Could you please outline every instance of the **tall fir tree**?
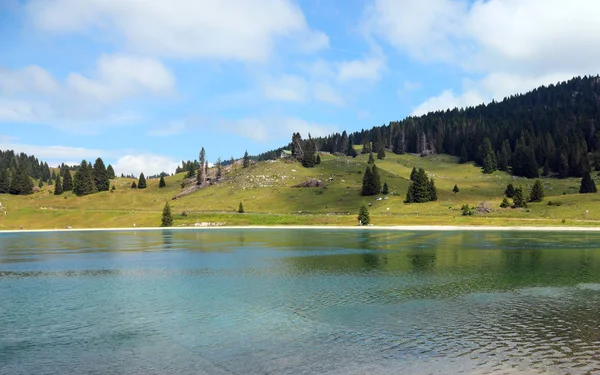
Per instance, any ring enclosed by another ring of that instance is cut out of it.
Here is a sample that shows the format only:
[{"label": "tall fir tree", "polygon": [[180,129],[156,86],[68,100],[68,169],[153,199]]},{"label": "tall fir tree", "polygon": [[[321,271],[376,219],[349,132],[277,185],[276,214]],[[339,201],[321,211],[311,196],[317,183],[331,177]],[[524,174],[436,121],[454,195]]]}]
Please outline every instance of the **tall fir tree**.
[{"label": "tall fir tree", "polygon": [[508,168],[510,164],[510,157],[511,153],[510,142],[506,139],[502,142],[502,146],[498,156],[498,169],[502,171],[508,171]]},{"label": "tall fir tree", "polygon": [[97,158],[94,164],[93,169],[93,173],[95,185],[98,191],[100,192],[104,191],[108,191],[110,187],[110,183],[109,174],[102,159],[101,158]]},{"label": "tall fir tree", "polygon": [[371,170],[372,172],[372,179],[371,190],[372,194],[370,195],[376,195],[380,193],[382,188],[381,183],[381,178],[379,172],[379,170],[375,164],[374,163]]},{"label": "tall fir tree", "polygon": [[137,185],[138,189],[145,189],[147,186],[146,177],[145,179],[144,173],[141,173],[139,177]]},{"label": "tall fir tree", "polygon": [[544,191],[543,185],[540,179],[536,179],[532,187],[532,189],[530,193],[529,200],[531,202],[541,202],[543,199],[545,194]]},{"label": "tall fir tree", "polygon": [[507,198],[512,198],[514,197],[515,189],[513,185],[514,184],[508,184],[505,190],[504,194],[505,194]]},{"label": "tall fir tree", "polygon": [[6,194],[10,192],[10,177],[9,173],[7,169],[2,169],[0,172],[0,194]]},{"label": "tall fir tree", "polygon": [[159,183],[159,188],[161,188],[166,187],[166,183],[164,178],[165,177],[161,175]]},{"label": "tall fir tree", "polygon": [[315,157],[314,155],[316,150],[314,141],[313,140],[309,133],[309,138],[306,142],[305,140],[304,149],[304,154],[301,162],[304,168],[310,168],[314,167],[315,163]]},{"label": "tall fir tree", "polygon": [[107,172],[109,180],[110,179],[115,179],[116,177],[116,175],[114,169],[110,163],[107,167]]},{"label": "tall fir tree", "polygon": [[378,152],[377,157],[380,161],[381,160],[385,159],[386,155],[384,147],[380,147]]},{"label": "tall fir tree", "polygon": [[250,164],[250,159],[247,150],[246,150],[243,157],[243,161],[242,164],[243,168],[248,168]]},{"label": "tall fir tree", "polygon": [[514,189],[513,202],[513,206],[514,208],[518,208],[527,207],[527,200],[524,196],[523,189],[520,187],[518,187]]},{"label": "tall fir tree", "polygon": [[387,182],[384,182],[384,183],[381,193],[385,195],[387,195],[389,192],[389,188]]},{"label": "tall fir tree", "polygon": [[17,168],[11,179],[10,186],[9,190],[10,194],[19,195],[28,195],[33,194],[33,182],[29,176],[26,166],[22,162]]},{"label": "tall fir tree", "polygon": [[69,169],[65,166],[61,171],[59,174],[62,178],[63,187],[63,191],[72,191],[74,187],[74,183],[73,178]]},{"label": "tall fir tree", "polygon": [[374,161],[373,153],[371,152],[369,153],[368,164],[374,164],[375,160]]},{"label": "tall fir tree", "polygon": [[61,195],[63,192],[63,188],[62,181],[60,177],[61,176],[57,176],[54,187],[54,195]]},{"label": "tall fir tree", "polygon": [[171,227],[173,224],[173,219],[170,207],[168,202],[166,202],[164,207],[163,210],[161,223],[161,227]]},{"label": "tall fir tree", "polygon": [[430,197],[430,201],[437,201],[438,197],[437,196],[437,189],[435,185],[434,180],[432,177],[429,182],[429,189]]},{"label": "tall fir tree", "polygon": [[[73,192],[78,196],[82,196],[92,194],[97,190],[92,173],[91,163],[90,165],[86,160],[83,160],[80,166],[77,170],[73,179]],[[63,180],[63,191],[64,189],[64,178]]]},{"label": "tall fir tree", "polygon": [[204,168],[206,160],[205,150],[202,146],[199,156],[199,167],[197,177],[197,184],[199,185],[203,184],[206,180],[206,177]]},{"label": "tall fir tree", "polygon": [[363,204],[359,209],[358,218],[359,225],[363,225],[362,226],[371,224],[370,223],[370,217],[369,212],[367,206]]},{"label": "tall fir tree", "polygon": [[372,193],[373,179],[373,174],[371,169],[370,166],[367,166],[364,173],[362,183],[361,195],[366,196],[375,195]]},{"label": "tall fir tree", "polygon": [[583,194],[588,193],[595,193],[597,192],[597,188],[595,183],[593,179],[592,179],[589,171],[585,171],[582,178],[580,187],[579,192]]},{"label": "tall fir tree", "polygon": [[[437,199],[437,190],[432,189],[432,185],[426,174],[425,170],[423,168],[419,168],[419,170],[414,169],[414,173],[411,173],[411,183],[408,189],[405,201],[405,203],[422,203],[426,202],[431,201],[433,196]],[[434,184],[433,188],[435,188]]]}]

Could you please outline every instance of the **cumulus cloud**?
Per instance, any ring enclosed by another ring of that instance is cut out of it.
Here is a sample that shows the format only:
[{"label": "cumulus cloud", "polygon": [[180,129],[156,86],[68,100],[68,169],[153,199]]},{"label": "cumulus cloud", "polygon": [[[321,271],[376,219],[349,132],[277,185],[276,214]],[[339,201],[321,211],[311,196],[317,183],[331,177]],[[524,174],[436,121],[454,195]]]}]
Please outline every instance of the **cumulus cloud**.
[{"label": "cumulus cloud", "polygon": [[446,91],[420,105],[415,111],[419,113],[426,108],[444,109],[445,105],[461,105],[482,100],[500,99],[510,94],[529,90],[541,84],[550,84],[576,75],[597,74],[600,70],[600,40],[596,37],[600,32],[600,25],[596,16],[600,11],[600,3],[593,0],[575,0],[567,3],[557,0],[479,0],[472,2],[465,0],[431,0],[426,3],[403,0],[376,0],[365,10],[364,25],[366,32],[384,41],[416,60],[432,63],[442,63],[461,69],[466,76],[484,77],[464,85],[463,92],[458,94]]},{"label": "cumulus cloud", "polygon": [[259,7],[253,0],[173,0],[169,1],[157,0],[140,1],[136,0],[107,1],[102,0],[31,0],[27,7],[28,13],[34,25],[43,30],[53,32],[85,33],[99,31],[115,40],[124,40],[125,47],[133,51],[168,57],[189,58],[230,59],[241,61],[261,61],[268,57],[278,39],[283,38],[297,42],[299,50],[311,52],[328,46],[328,38],[324,33],[310,29],[300,8],[290,0],[262,0]]},{"label": "cumulus cloud", "polygon": [[38,66],[30,66],[14,70],[0,70],[0,122],[21,123],[37,123],[48,124],[63,128],[75,129],[83,132],[90,131],[89,127],[83,129],[82,124],[88,125],[102,121],[106,126],[112,123],[121,125],[135,119],[135,115],[124,113],[115,114],[110,112],[111,106],[123,99],[172,95],[175,91],[175,80],[171,72],[159,61],[155,59],[118,54],[100,56],[95,71],[87,77],[77,73],[70,73],[64,82],[60,83],[46,70]]},{"label": "cumulus cloud", "polygon": [[268,78],[263,84],[263,91],[266,98],[270,100],[294,102],[303,102],[307,100],[308,94],[308,83],[303,77],[292,75],[284,75],[278,78]]},{"label": "cumulus cloud", "polygon": [[156,127],[152,129],[148,132],[148,135],[154,137],[159,137],[172,136],[176,135],[181,134],[188,128],[186,121],[172,121],[166,124]]},{"label": "cumulus cloud", "polygon": [[34,155],[44,161],[61,163],[67,160],[79,160],[77,163],[84,159],[89,160],[94,160],[99,157],[105,158],[109,157],[113,157],[117,155],[119,151],[113,150],[93,149],[89,148],[73,147],[57,145],[43,146],[16,142],[16,139],[12,137],[0,137],[0,150],[13,150],[18,153],[22,152],[30,155]]},{"label": "cumulus cloud", "polygon": [[380,78],[382,73],[385,68],[385,61],[382,56],[377,56],[375,57],[371,57],[364,59],[351,60],[347,61],[342,61],[335,64],[337,68],[337,79],[340,81],[345,82],[353,80],[357,80],[378,81]]},{"label": "cumulus cloud", "polygon": [[138,175],[143,172],[146,175],[151,175],[158,174],[162,172],[170,173],[174,173],[179,163],[170,158],[165,156],[152,154],[141,154],[131,155],[129,154],[119,157],[114,166],[116,173],[121,174],[121,173],[128,174]]},{"label": "cumulus cloud", "polygon": [[247,118],[231,121],[222,121],[220,129],[257,142],[266,142],[289,137],[295,132],[299,132],[303,137],[307,137],[309,133],[314,137],[325,136],[335,132],[339,131],[337,126],[310,122],[300,118],[292,117],[267,117],[263,118]]}]

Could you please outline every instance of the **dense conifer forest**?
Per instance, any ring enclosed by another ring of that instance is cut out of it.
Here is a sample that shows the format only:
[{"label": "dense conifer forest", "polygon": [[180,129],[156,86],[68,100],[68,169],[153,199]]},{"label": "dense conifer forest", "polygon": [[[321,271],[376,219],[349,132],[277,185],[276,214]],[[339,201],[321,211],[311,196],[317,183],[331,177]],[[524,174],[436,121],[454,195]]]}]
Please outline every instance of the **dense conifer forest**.
[{"label": "dense conifer forest", "polygon": [[[528,93],[508,97],[501,101],[467,108],[432,112],[422,116],[411,116],[403,120],[348,134],[344,131],[325,137],[312,137],[311,142],[317,150],[348,155],[351,151],[349,145],[362,145],[362,153],[377,152],[386,149],[398,154],[413,153],[424,155],[444,153],[459,157],[462,163],[473,162],[482,167],[483,173],[492,173],[495,169],[505,170],[515,175],[535,178],[540,174],[562,178],[567,177],[581,177],[587,171],[600,169],[600,76],[575,77],[566,82],[540,87]],[[276,159],[284,149],[293,150],[293,143],[285,147],[263,153],[253,158],[259,160]]]}]

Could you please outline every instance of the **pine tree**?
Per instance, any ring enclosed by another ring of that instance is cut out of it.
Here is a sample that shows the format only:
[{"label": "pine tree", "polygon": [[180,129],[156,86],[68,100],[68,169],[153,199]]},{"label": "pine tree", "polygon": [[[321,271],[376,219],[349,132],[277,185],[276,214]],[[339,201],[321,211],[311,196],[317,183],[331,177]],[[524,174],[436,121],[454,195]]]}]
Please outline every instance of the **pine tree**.
[{"label": "pine tree", "polygon": [[414,182],[415,180],[416,174],[417,176],[417,171],[416,167],[413,167],[413,168],[410,175],[410,181]]},{"label": "pine tree", "polygon": [[373,195],[371,190],[373,185],[373,174],[371,168],[367,166],[364,173],[363,177],[361,193],[364,196],[368,196]]},{"label": "pine tree", "polygon": [[62,176],[63,191],[72,191],[74,187],[74,183],[73,178],[68,168],[69,167],[64,166],[66,167],[58,174]]},{"label": "pine tree", "polygon": [[314,167],[315,163],[315,145],[309,133],[309,139],[305,142],[304,149],[304,154],[302,159],[301,160],[303,167],[307,168],[311,168]]},{"label": "pine tree", "polygon": [[455,184],[452,191],[456,194],[457,193],[460,191],[457,185]]},{"label": "pine tree", "polygon": [[411,183],[407,192],[405,203],[422,203],[430,201],[434,198],[437,199],[437,190],[434,184],[429,180],[425,171],[422,167],[419,170],[413,169],[413,173],[411,173]]},{"label": "pine tree", "polygon": [[63,192],[63,187],[62,182],[60,176],[57,176],[55,184],[54,195],[61,195]]},{"label": "pine tree", "polygon": [[370,152],[368,162],[368,164],[374,164],[374,159],[373,154],[374,153]]},{"label": "pine tree", "polygon": [[171,227],[173,224],[173,219],[170,207],[168,203],[167,201],[164,206],[162,216],[161,227]]},{"label": "pine tree", "polygon": [[197,174],[197,185],[201,185],[205,182],[206,178],[204,167],[206,161],[205,156],[206,158],[204,146],[203,148],[202,146],[199,156],[199,166]]},{"label": "pine tree", "polygon": [[147,183],[145,178],[144,173],[141,173],[139,177],[138,183],[137,185],[138,189],[144,189],[147,187]]},{"label": "pine tree", "polygon": [[317,165],[321,164],[321,158],[319,154],[318,153],[316,159],[315,164]]},{"label": "pine tree", "polygon": [[502,171],[508,171],[508,168],[510,164],[510,156],[511,152],[510,143],[507,139],[503,141],[501,150],[498,157],[498,169]]},{"label": "pine tree", "polygon": [[242,213],[246,212],[244,210],[243,203],[240,201],[238,209],[238,213],[242,214]]},{"label": "pine tree", "polygon": [[385,195],[387,195],[389,192],[389,188],[387,182],[384,182],[384,183],[381,193]]},{"label": "pine tree", "polygon": [[520,187],[514,189],[513,202],[513,206],[514,208],[523,207],[527,207],[526,199],[525,198],[523,194],[523,189]]},{"label": "pine tree", "polygon": [[12,177],[10,182],[9,193],[15,195],[28,195],[33,194],[33,183],[27,172],[27,167],[22,162],[16,170]]},{"label": "pine tree", "polygon": [[93,175],[96,188],[98,192],[104,191],[108,191],[110,187],[110,183],[109,174],[106,168],[102,159],[101,158],[97,158],[94,164],[93,169]]},{"label": "pine tree", "polygon": [[0,171],[0,194],[5,194],[10,192],[10,187],[11,183],[10,180],[10,176],[7,169],[2,169],[2,171]]},{"label": "pine tree", "polygon": [[505,208],[510,206],[510,203],[506,197],[504,197],[502,203],[500,205],[501,208]]},{"label": "pine tree", "polygon": [[381,160],[385,159],[386,155],[384,147],[380,147],[378,152],[377,157],[380,161]]},{"label": "pine tree", "polygon": [[166,182],[165,181],[164,176],[161,175],[159,183],[159,188],[162,188],[166,186]]},{"label": "pine tree", "polygon": [[219,181],[222,177],[222,162],[220,156],[217,160],[216,166],[217,170],[216,175],[216,180]]},{"label": "pine tree", "polygon": [[435,186],[433,178],[431,178],[429,184],[430,201],[437,201],[437,190]]},{"label": "pine tree", "polygon": [[505,190],[504,194],[505,194],[507,198],[512,198],[514,197],[515,189],[513,185],[514,184],[509,184]]},{"label": "pine tree", "polygon": [[135,181],[132,181],[131,188],[133,189],[137,189],[137,185]]},{"label": "pine tree", "polygon": [[244,155],[243,158],[243,168],[248,168],[250,164],[250,161],[249,156],[247,150],[246,150]]},{"label": "pine tree", "polygon": [[495,169],[494,167],[494,163],[492,158],[490,154],[486,155],[483,161],[483,173],[488,174],[489,174],[493,173]]},{"label": "pine tree", "polygon": [[[92,194],[97,190],[92,173],[91,165],[86,162],[88,161],[83,160],[80,166],[77,170],[73,179],[73,191],[77,196],[81,196],[85,195]],[[63,180],[63,191],[64,189],[64,178]]]},{"label": "pine tree", "polygon": [[584,173],[582,178],[580,187],[579,192],[583,194],[586,193],[595,193],[597,192],[597,188],[593,179],[592,179],[589,171],[584,172]]},{"label": "pine tree", "polygon": [[381,185],[381,180],[380,175],[377,167],[374,163],[371,170],[372,174],[371,187],[370,185],[371,194],[369,195],[375,195],[379,194],[382,188]]},{"label": "pine tree", "polygon": [[370,223],[370,217],[367,206],[366,205],[362,205],[359,210],[358,217],[359,225],[369,225]]},{"label": "pine tree", "polygon": [[115,171],[114,170],[111,164],[110,163],[107,167],[107,172],[109,180],[110,179],[115,179],[116,177]]},{"label": "pine tree", "polygon": [[532,189],[530,193],[529,200],[531,202],[540,202],[543,200],[544,196],[544,191],[542,183],[540,179],[536,179],[532,187]]}]

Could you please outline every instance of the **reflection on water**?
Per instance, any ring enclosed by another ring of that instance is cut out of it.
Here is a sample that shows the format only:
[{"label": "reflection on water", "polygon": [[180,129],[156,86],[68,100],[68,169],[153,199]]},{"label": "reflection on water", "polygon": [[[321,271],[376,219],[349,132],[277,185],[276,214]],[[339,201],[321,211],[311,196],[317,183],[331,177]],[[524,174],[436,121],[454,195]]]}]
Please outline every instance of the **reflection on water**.
[{"label": "reflection on water", "polygon": [[419,232],[307,230],[226,230],[206,231],[24,233],[0,234],[0,373],[13,374],[165,374],[449,374],[600,374],[600,234],[582,233],[474,232]]}]

